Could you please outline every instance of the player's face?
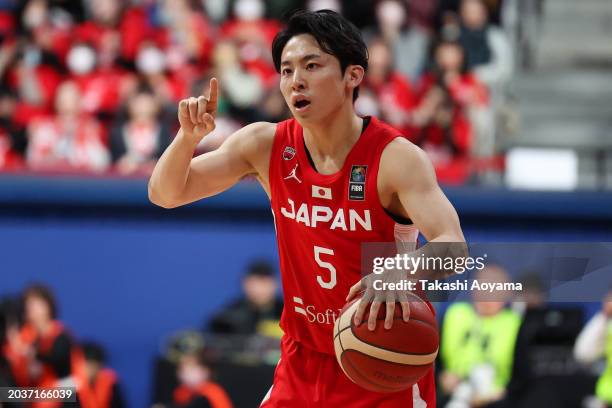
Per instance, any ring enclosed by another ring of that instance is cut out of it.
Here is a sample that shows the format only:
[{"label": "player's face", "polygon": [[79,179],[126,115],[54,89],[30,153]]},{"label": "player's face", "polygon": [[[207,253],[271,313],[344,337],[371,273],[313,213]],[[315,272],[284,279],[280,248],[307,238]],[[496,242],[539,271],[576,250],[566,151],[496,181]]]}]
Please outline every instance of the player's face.
[{"label": "player's face", "polygon": [[317,122],[325,119],[341,108],[348,98],[352,101],[352,89],[341,70],[339,62],[337,58],[321,50],[315,38],[308,34],[302,34],[293,37],[289,40],[283,50],[281,57],[281,72],[280,89],[286,102],[295,118],[302,122]]}]

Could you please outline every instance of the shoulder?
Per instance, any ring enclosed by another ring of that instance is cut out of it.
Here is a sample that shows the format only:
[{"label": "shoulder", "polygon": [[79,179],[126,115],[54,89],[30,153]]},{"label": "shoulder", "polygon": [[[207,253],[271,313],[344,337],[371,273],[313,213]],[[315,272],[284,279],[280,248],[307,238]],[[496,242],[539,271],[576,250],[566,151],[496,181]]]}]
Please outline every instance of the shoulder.
[{"label": "shoulder", "polygon": [[249,154],[250,153],[265,151],[271,149],[277,127],[277,123],[263,122],[255,122],[240,129],[230,136],[222,146],[222,148],[229,149],[237,148],[243,153]]},{"label": "shoulder", "polygon": [[445,319],[447,318],[451,320],[453,319],[470,317],[475,316],[475,312],[473,308],[469,303],[463,302],[456,302],[449,306],[445,314]]},{"label": "shoulder", "polygon": [[242,137],[245,141],[262,142],[269,141],[273,140],[278,125],[277,123],[263,122],[254,122],[244,127],[237,132],[237,134],[240,133]]},{"label": "shoulder", "polygon": [[430,160],[426,153],[420,148],[403,137],[397,137],[386,146],[381,155],[379,172],[382,177],[384,182],[397,187],[409,185],[419,185],[423,183],[428,184],[435,181],[435,173]]}]

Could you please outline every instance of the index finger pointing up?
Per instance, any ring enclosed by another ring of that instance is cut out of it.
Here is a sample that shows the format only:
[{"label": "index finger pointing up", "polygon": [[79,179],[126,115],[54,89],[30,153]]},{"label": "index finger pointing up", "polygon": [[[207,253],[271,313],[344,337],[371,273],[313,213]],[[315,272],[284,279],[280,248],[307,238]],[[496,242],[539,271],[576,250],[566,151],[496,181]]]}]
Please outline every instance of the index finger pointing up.
[{"label": "index finger pointing up", "polygon": [[214,117],[217,111],[218,89],[218,80],[214,77],[210,79],[209,92],[207,107],[207,111]]}]

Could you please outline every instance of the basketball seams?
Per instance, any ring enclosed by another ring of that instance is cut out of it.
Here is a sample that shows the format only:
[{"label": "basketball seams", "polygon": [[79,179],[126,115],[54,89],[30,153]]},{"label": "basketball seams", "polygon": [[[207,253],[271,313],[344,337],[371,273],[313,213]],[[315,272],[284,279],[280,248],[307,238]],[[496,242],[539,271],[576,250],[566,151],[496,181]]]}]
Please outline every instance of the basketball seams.
[{"label": "basketball seams", "polygon": [[[359,301],[352,304],[345,305],[334,325],[333,342],[338,362],[343,373],[353,382],[371,391],[386,393],[400,392],[409,389],[400,385],[405,378],[406,385],[415,378],[421,379],[424,374],[422,370],[428,371],[433,365],[436,357],[439,353],[439,347],[433,344],[438,336],[438,326],[435,320],[423,319],[427,316],[411,316],[409,321],[414,321],[414,325],[399,326],[403,319],[401,315],[396,314],[393,319],[400,332],[408,332],[412,329],[417,332],[421,331],[425,339],[431,338],[432,344],[436,349],[432,353],[424,352],[398,351],[388,346],[402,348],[402,344],[393,340],[393,334],[376,332],[364,332],[364,324],[357,326],[353,322]],[[397,375],[404,376],[392,381],[383,377],[378,378],[372,370],[377,365],[383,373],[385,365]],[[385,343],[387,348],[376,342],[378,333],[382,335],[381,339],[388,339],[380,343]],[[385,317],[377,317],[377,323],[381,324]],[[420,344],[420,350],[427,346],[428,342]],[[417,309],[416,313],[424,313],[424,310]],[[367,337],[365,341],[361,336]],[[428,307],[427,312],[432,312]]]},{"label": "basketball seams", "polygon": [[364,383],[371,384],[372,386],[387,390],[390,392],[397,392],[403,390],[401,389],[397,390],[397,389],[383,385],[380,385],[374,382],[369,379],[362,373],[356,368],[350,359],[349,355],[344,356],[347,351],[343,348],[341,333],[346,330],[352,327],[352,321],[350,325],[338,331],[338,332],[334,338],[334,342],[337,337],[341,350],[340,359],[343,364],[339,364],[342,370],[348,378],[355,383],[356,382],[347,371],[344,366],[344,364],[348,364],[352,369],[352,373],[359,376]]},{"label": "basketball seams", "polygon": [[[377,392],[381,392],[380,389],[388,390],[386,391],[390,392],[397,392],[404,391],[410,387],[402,388],[390,387],[385,385],[374,382],[367,378],[365,374],[358,370],[353,363],[348,355],[344,356],[345,351],[344,348],[341,355],[342,363],[348,365],[352,368],[352,372],[357,375],[361,378],[362,382],[370,384],[374,387],[370,390]],[[347,376],[350,378],[352,377],[344,371]],[[351,350],[351,351],[359,352],[355,350]],[[378,390],[375,389],[378,388]]]},{"label": "basketball seams", "polygon": [[351,326],[347,326],[342,329],[337,331],[338,332],[334,335],[334,339],[336,339],[340,334],[346,330],[351,329]]},{"label": "basketball seams", "polygon": [[[374,347],[376,347],[382,350],[391,352],[395,353],[399,353],[409,355],[428,355],[433,352],[425,353],[415,353],[413,352],[407,353],[404,351],[400,351],[386,348],[378,344],[371,343],[362,338],[355,333],[353,322],[351,319],[351,325],[339,331],[338,331],[337,335],[339,335],[345,330],[350,327],[352,333],[354,337],[358,339],[362,342]],[[418,319],[411,319],[409,320],[420,322],[425,326],[437,332],[437,327],[433,327],[432,325],[425,321]],[[401,316],[393,318],[395,320],[404,320]]]},{"label": "basketball seams", "polygon": [[[389,389],[394,389],[397,391],[401,391],[409,388],[402,388],[398,389],[393,387],[389,387],[385,385],[374,382],[365,377],[365,374],[361,373],[355,366],[348,355],[346,355],[342,362],[348,362],[357,374],[358,373],[366,381],[377,386],[377,387]],[[356,354],[359,354],[373,360],[386,364],[398,366],[404,366],[400,363],[391,362],[373,357],[358,350],[349,349],[351,350],[344,350],[342,354],[343,356],[346,352],[350,351]],[[415,383],[417,382],[427,374],[426,371]],[[434,362],[426,364],[433,367]]]}]

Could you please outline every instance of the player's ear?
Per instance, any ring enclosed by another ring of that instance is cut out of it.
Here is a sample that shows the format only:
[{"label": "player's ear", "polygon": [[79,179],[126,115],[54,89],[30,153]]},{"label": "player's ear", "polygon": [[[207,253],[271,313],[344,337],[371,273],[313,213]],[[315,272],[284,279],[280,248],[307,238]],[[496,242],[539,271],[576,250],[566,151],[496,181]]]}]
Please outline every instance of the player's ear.
[{"label": "player's ear", "polygon": [[365,73],[365,71],[363,67],[359,65],[349,65],[346,69],[345,75],[345,79],[348,85],[353,89],[359,86],[363,80]]}]

